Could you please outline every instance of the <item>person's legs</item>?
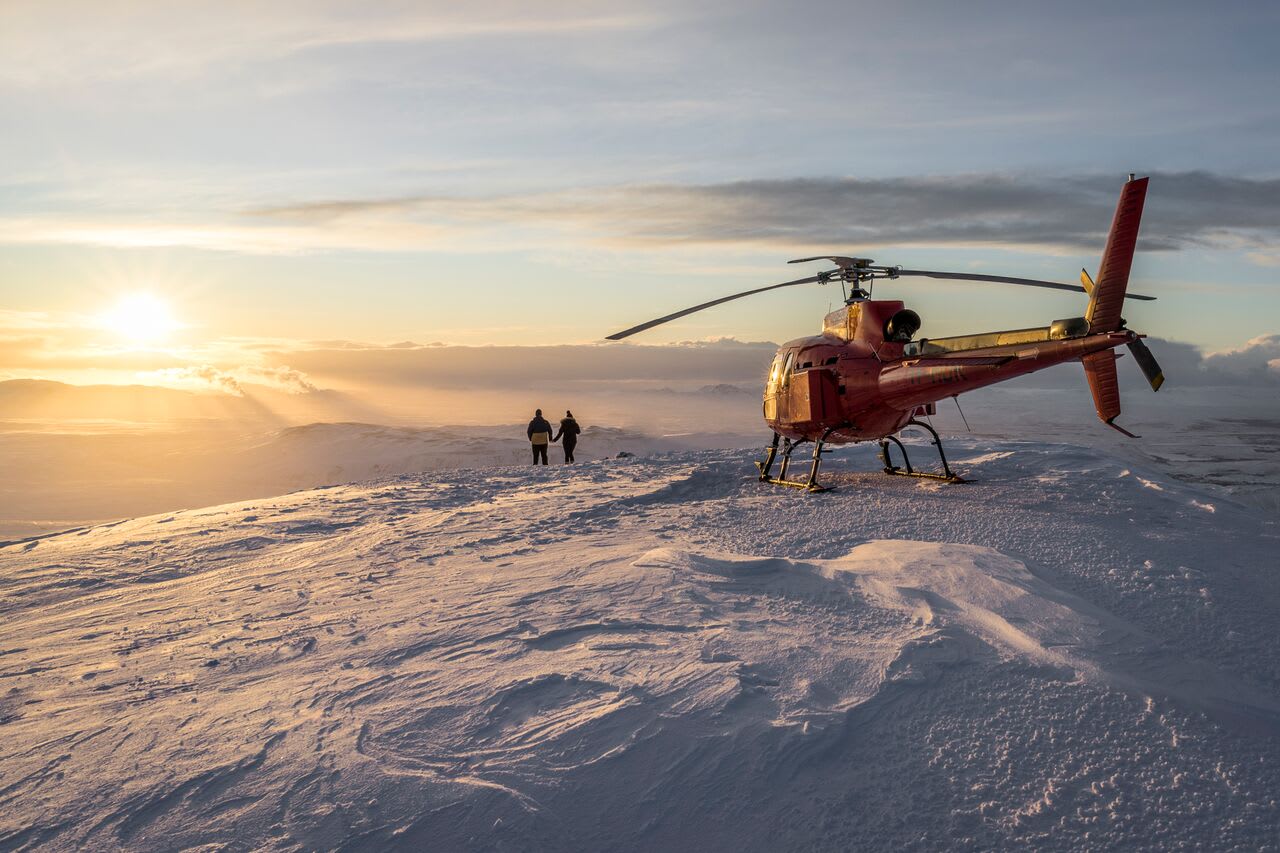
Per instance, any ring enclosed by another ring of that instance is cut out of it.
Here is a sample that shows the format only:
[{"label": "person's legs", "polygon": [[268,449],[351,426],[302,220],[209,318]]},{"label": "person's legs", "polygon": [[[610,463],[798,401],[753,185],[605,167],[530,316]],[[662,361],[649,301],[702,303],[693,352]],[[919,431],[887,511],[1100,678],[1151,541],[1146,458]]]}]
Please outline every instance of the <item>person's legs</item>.
[{"label": "person's legs", "polygon": [[575,443],[567,442],[563,444],[565,456],[565,464],[569,464],[575,462],[574,455]]},{"label": "person's legs", "polygon": [[535,445],[535,458],[540,457],[540,464],[544,465],[548,465],[548,445]]}]

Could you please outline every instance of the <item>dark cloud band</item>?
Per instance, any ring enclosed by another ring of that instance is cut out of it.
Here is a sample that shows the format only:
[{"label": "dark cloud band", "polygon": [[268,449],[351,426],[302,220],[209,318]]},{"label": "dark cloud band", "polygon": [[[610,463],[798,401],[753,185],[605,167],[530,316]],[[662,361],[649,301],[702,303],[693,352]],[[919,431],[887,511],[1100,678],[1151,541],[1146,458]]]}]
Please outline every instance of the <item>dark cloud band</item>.
[{"label": "dark cloud band", "polygon": [[[536,225],[560,222],[580,228],[599,239],[666,244],[752,242],[794,245],[946,245],[988,243],[1097,250],[1104,240],[1123,175],[1032,178],[997,173],[923,178],[806,178],[745,181],[704,185],[651,185],[487,198],[450,198],[422,195],[388,199],[346,199],[277,206],[250,211],[257,217],[315,224],[370,214],[453,224],[507,222]],[[1154,173],[1140,245],[1146,251],[1219,246],[1267,248],[1280,245],[1280,179],[1231,177],[1206,172]]]}]

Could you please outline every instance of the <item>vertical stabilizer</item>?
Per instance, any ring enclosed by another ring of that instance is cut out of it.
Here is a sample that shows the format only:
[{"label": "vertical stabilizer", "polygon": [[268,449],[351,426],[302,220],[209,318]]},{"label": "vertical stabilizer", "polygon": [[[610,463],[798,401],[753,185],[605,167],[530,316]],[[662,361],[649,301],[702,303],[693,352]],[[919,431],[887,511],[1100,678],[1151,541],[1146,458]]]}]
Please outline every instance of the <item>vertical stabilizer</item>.
[{"label": "vertical stabilizer", "polygon": [[[1135,248],[1149,178],[1129,180],[1123,187],[1103,254],[1096,281],[1093,285],[1086,316],[1091,334],[1118,330],[1121,325],[1121,312]],[[1110,369],[1114,375],[1114,364]]]},{"label": "vertical stabilizer", "polygon": [[1120,398],[1116,366],[1117,354],[1110,349],[1086,355],[1081,359],[1095,404],[1098,415],[1106,424],[1130,437],[1138,437],[1113,422],[1121,412]]}]

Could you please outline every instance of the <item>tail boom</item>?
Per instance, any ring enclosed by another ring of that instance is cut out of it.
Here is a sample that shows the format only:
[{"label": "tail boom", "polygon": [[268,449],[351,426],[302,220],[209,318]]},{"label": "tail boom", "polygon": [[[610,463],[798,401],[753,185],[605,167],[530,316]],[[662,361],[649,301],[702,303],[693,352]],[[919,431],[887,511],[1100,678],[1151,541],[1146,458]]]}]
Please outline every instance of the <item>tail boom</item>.
[{"label": "tail boom", "polygon": [[1127,343],[1134,337],[1131,332],[1118,331],[1107,334],[1027,344],[992,347],[944,356],[910,359],[884,370],[879,377],[879,390],[888,404],[903,408],[914,407],[1037,371],[1056,364],[1083,359],[1098,354],[1114,360],[1112,349]]}]

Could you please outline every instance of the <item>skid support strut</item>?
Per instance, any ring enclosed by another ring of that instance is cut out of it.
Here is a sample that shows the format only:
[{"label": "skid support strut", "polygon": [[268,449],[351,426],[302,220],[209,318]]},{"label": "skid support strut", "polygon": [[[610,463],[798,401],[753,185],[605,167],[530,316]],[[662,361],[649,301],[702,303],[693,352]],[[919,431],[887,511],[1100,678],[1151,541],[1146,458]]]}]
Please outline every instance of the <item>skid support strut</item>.
[{"label": "skid support strut", "polygon": [[760,481],[802,489],[812,492],[828,491],[828,488],[818,484],[817,479],[822,454],[828,452],[824,447],[826,440],[834,429],[828,429],[814,444],[810,470],[807,478],[803,481],[786,479],[792,452],[799,446],[806,443],[806,438],[794,442],[789,439],[782,439],[782,460],[777,478],[771,475],[771,468],[778,451],[779,436],[775,434],[772,444],[768,446],[765,461],[756,463],[760,471]]},{"label": "skid support strut", "polygon": [[[948,482],[961,483],[966,481],[950,469],[938,433],[929,424],[912,419],[904,426],[918,426],[929,432],[932,437],[932,442],[937,448],[942,465],[942,473],[918,471],[912,467],[906,448],[896,436],[891,435],[880,439],[881,456],[886,474],[936,479]],[[902,456],[903,466],[894,466],[889,445],[890,441],[896,445]]]},{"label": "skid support strut", "polygon": [[766,457],[762,462],[757,460],[756,464],[760,472],[759,478],[762,482],[770,480],[771,470],[779,448],[780,436],[775,432],[771,443],[766,449]]}]

